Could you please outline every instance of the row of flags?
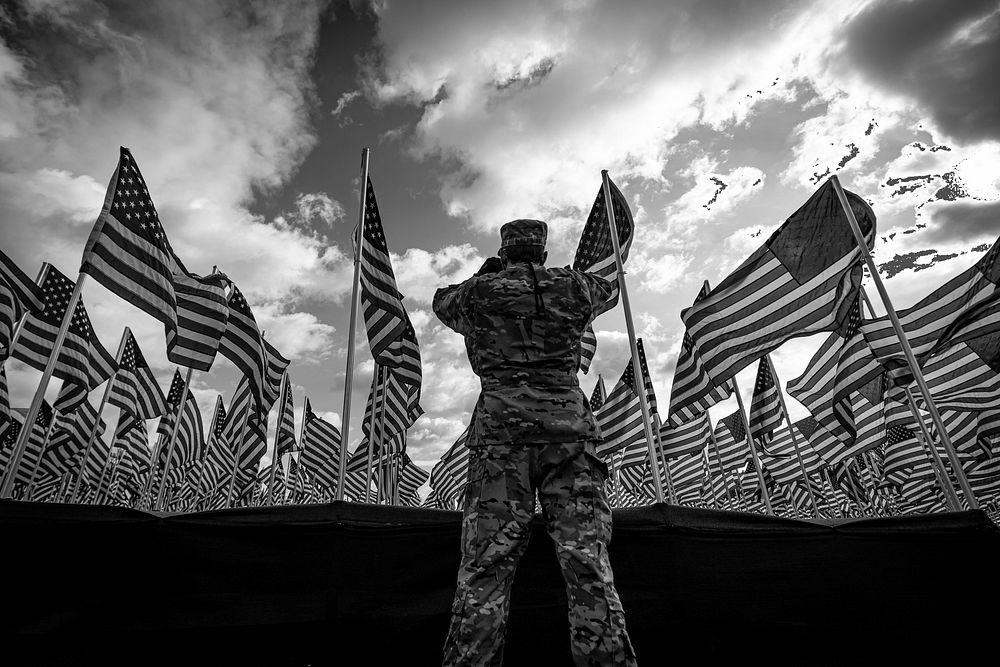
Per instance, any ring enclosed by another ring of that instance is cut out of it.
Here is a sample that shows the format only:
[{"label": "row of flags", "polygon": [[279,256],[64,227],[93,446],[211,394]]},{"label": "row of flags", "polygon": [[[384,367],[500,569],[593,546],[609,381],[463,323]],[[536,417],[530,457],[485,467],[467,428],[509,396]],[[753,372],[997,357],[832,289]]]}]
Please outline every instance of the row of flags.
[{"label": "row of flags", "polygon": [[[0,248],[0,374],[9,356],[44,372],[35,399],[25,412],[10,409],[4,374],[0,386],[0,460],[4,497],[35,498],[39,489],[65,501],[111,499],[136,507],[226,507],[260,501],[262,487],[268,503],[284,499],[277,486],[286,479],[277,469],[292,469],[316,498],[338,496],[338,469],[346,463],[339,428],[314,414],[307,397],[300,434],[295,438],[293,398],[287,370],[290,362],[262,335],[251,307],[238,286],[221,271],[203,277],[188,270],[172,248],[132,152],[123,147],[100,214],[85,247],[78,281],[73,281],[47,262],[34,282]],[[377,369],[364,425],[363,448],[375,450],[375,471],[367,470],[368,482],[349,475],[347,497],[364,500],[380,496],[404,503],[416,503],[415,491],[429,475],[413,464],[405,452],[405,432],[420,415],[421,361],[415,332],[396,288],[371,179],[366,179],[368,193],[361,257],[361,296],[367,329]],[[125,328],[117,354],[113,355],[98,341],[80,294],[83,279],[88,276],[164,324],[168,360],[179,365],[165,396],[129,328]],[[220,394],[207,430],[190,387],[192,371],[209,372],[218,353],[229,359],[241,373],[227,411]],[[270,465],[264,467],[269,413],[277,405],[277,421]],[[102,414],[108,404],[120,410],[114,436],[107,442]],[[42,399],[50,376],[64,383],[53,405]],[[98,409],[88,401],[89,392],[106,383]],[[147,421],[159,419],[151,440]],[[30,433],[20,427],[25,421],[36,422]]]},{"label": "row of flags", "polygon": [[[1000,268],[997,243],[973,266],[909,308],[895,313],[917,362],[919,373],[911,369],[891,316],[863,316],[862,264],[874,241],[876,216],[866,201],[829,179],[754,253],[713,289],[705,282],[692,307],[681,312],[685,330],[672,382],[668,417],[660,423],[641,340],[637,341],[638,369],[631,359],[609,394],[600,376],[589,400],[604,434],[597,450],[616,471],[610,484],[625,504],[651,498],[649,483],[657,470],[673,501],[718,505],[719,498],[753,499],[765,512],[790,507],[816,515],[847,509],[830,501],[836,491],[860,513],[975,507],[978,499],[995,506],[1000,488],[1000,445],[995,424],[1000,417],[1000,299],[995,294]],[[791,425],[769,353],[788,340],[825,331],[829,334],[800,377],[787,382],[787,391],[808,409],[811,415]],[[451,508],[459,504],[468,433],[464,433],[432,470],[429,504]],[[735,386],[735,375],[755,361],[759,362],[750,409],[746,412]],[[651,461],[639,402],[643,392],[655,429],[656,461]],[[707,409],[736,394],[740,409],[711,425]],[[973,496],[960,498],[954,489],[968,479]],[[921,396],[920,377],[926,382],[933,406]],[[936,425],[935,406],[940,411],[941,429]]]}]

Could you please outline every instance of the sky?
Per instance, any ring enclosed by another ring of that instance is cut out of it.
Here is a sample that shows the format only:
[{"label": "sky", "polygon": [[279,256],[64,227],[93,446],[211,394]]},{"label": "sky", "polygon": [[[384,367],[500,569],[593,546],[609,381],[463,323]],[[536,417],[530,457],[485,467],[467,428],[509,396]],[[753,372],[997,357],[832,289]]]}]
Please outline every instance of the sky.
[{"label": "sky", "polygon": [[[876,261],[894,307],[905,308],[975,262],[1000,234],[1000,97],[995,74],[1000,63],[1000,3],[979,1],[893,0],[831,2],[704,0],[502,2],[426,0],[230,2],[15,0],[0,7],[0,247],[32,277],[46,260],[73,279],[123,145],[133,152],[172,245],[189,270],[204,274],[216,266],[240,286],[268,339],[288,358],[298,428],[305,396],[317,413],[339,425],[344,404],[353,269],[352,232],[357,222],[362,149],[370,149],[370,171],[400,292],[416,330],[423,362],[422,415],[409,432],[407,452],[427,472],[466,427],[479,389],[459,336],[443,327],[430,308],[435,289],[470,277],[499,246],[499,226],[525,216],[549,222],[549,265],[569,265],[605,168],[629,201],[637,228],[625,275],[636,331],[642,336],[659,402],[666,406],[683,327],[680,316],[706,280],[715,285],[744,260],[831,175],[871,203],[877,217]],[[114,352],[125,326],[130,326],[165,392],[174,370],[166,359],[163,326],[90,279],[82,295],[102,344]],[[598,354],[581,384],[588,396],[600,373],[610,390],[628,359],[629,342],[622,307],[597,319]],[[360,317],[355,334],[349,449],[355,448],[374,367]],[[192,376],[192,389],[208,424],[217,394],[228,403],[239,376],[220,354],[211,371]],[[800,375],[824,336],[793,339],[771,354],[781,385]],[[28,406],[42,373],[8,360],[11,406]],[[756,364],[737,375],[741,392],[749,404]],[[710,410],[714,421],[736,409],[731,398]],[[807,415],[804,407],[788,398],[792,419]]]}]

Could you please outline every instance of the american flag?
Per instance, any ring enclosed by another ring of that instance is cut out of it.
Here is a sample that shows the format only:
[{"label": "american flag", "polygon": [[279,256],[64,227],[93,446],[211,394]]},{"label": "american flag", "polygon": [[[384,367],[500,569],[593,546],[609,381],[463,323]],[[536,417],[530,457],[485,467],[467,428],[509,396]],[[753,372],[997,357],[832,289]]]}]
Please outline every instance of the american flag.
[{"label": "american flag", "polygon": [[599,424],[603,438],[601,443],[597,447],[597,455],[603,458],[634,443],[645,441],[645,435],[643,419],[632,360],[630,358],[622,375],[600,409],[594,413]]},{"label": "american flag", "polygon": [[0,363],[0,449],[2,449],[2,443],[6,442],[6,436],[7,432],[11,427],[13,420],[10,413],[8,384],[7,381],[5,367]]},{"label": "american flag", "polygon": [[796,422],[794,435],[787,425],[775,429],[768,448],[760,453],[761,461],[776,482],[790,484],[797,480],[802,482],[802,469],[799,465],[799,456],[808,475],[816,474],[828,465],[819,455],[812,445],[813,440],[811,436],[821,431],[817,423],[810,416]]},{"label": "american flag", "polygon": [[[77,303],[64,340],[59,352],[53,373],[56,377],[78,384],[85,390],[93,389],[113,375],[116,369],[116,360],[100,342],[94,331],[81,298]],[[44,370],[53,350],[75,284],[50,264],[41,287],[45,309],[39,314],[30,314],[25,318],[21,333],[13,348],[13,356],[39,370]],[[76,393],[81,402],[86,395],[85,391]],[[74,409],[74,405],[63,404],[63,410]]]},{"label": "american flag", "polygon": [[212,430],[208,437],[200,481],[199,494],[208,495],[217,489],[232,472],[233,464],[233,456],[231,448],[225,441],[223,436],[226,419],[226,412],[221,395],[218,394],[213,415]]},{"label": "american flag", "polygon": [[52,475],[58,476],[67,471],[72,471],[71,465],[78,456],[84,453],[93,433],[94,442],[102,436],[106,427],[103,419],[99,420],[97,411],[89,402],[85,402],[71,414],[56,414],[47,446],[41,458],[38,469]]},{"label": "american flag", "polygon": [[89,387],[71,381],[63,380],[60,390],[53,405],[53,409],[58,413],[70,413],[76,409],[84,403],[89,391]]},{"label": "american flag", "polygon": [[419,400],[419,387],[402,383],[392,369],[376,366],[362,424],[362,431],[375,447],[375,452],[389,451],[392,441],[405,432],[423,412],[417,401]]},{"label": "american flag", "polygon": [[276,460],[286,452],[294,451],[297,447],[295,439],[294,428],[294,412],[290,381],[289,379],[285,384],[284,401],[279,409],[278,420],[275,437],[275,453],[273,458]]},{"label": "american flag", "polygon": [[637,338],[636,342],[646,396],[647,405],[650,412],[652,414],[657,412],[657,406],[654,388],[651,379],[642,340],[641,338]]},{"label": "american flag", "polygon": [[463,500],[462,496],[464,492],[468,477],[470,454],[468,443],[471,427],[467,427],[441,458],[433,467],[429,478],[432,491],[437,497],[442,506],[447,509],[460,509]]},{"label": "american flag", "polygon": [[[788,339],[840,328],[849,316],[859,290],[862,273],[860,252],[831,182],[827,181],[754,253],[698,303],[682,312],[686,330],[703,365],[704,383],[700,388],[694,387],[672,402],[672,410],[679,410],[693,404],[713,387],[722,386],[750,363],[776,348]],[[854,193],[847,194],[869,246],[874,242],[875,216],[870,206]]]},{"label": "american flag", "polygon": [[335,489],[337,485],[341,447],[341,433],[335,426],[317,416],[313,411],[307,397],[303,414],[304,423],[300,459],[301,464],[313,475],[320,484],[329,489]]},{"label": "american flag", "polygon": [[417,506],[419,502],[418,489],[428,481],[429,473],[415,464],[405,452],[392,457],[390,465],[386,466],[382,476],[383,485],[382,490],[384,498],[392,499],[397,496],[401,504],[405,506]]},{"label": "american flag", "polygon": [[167,410],[166,400],[130,329],[125,328],[125,340],[117,372],[113,381],[111,393],[108,399],[109,404],[120,408],[122,412],[121,419],[127,428],[131,423],[152,419],[164,415]]},{"label": "american flag", "polygon": [[[617,305],[620,288],[617,277],[617,262],[615,258],[605,197],[602,183],[585,225],[576,253],[573,264],[574,269],[595,274],[613,283],[614,289],[612,297],[600,311],[605,312]],[[627,259],[634,235],[634,221],[625,197],[609,178],[609,182],[622,262]],[[584,373],[588,372],[596,351],[597,340],[591,323],[587,328],[581,344],[581,369]]]},{"label": "american flag", "polygon": [[[695,418],[707,411],[709,407],[731,396],[733,389],[732,380],[719,386],[712,386],[699,357],[695,350],[690,334],[685,331],[673,378],[670,397],[669,418],[670,423],[678,425]],[[695,306],[707,297],[711,289],[706,280],[694,302]]]},{"label": "american flag", "polygon": [[278,399],[282,379],[291,361],[286,358],[268,341],[262,338],[266,359],[266,368],[264,392],[265,403],[262,411],[268,412]]},{"label": "american flag", "polygon": [[772,438],[773,433],[785,420],[779,395],[780,390],[775,382],[768,355],[760,358],[751,404],[749,418],[751,437],[758,446],[765,451]]},{"label": "american flag", "polygon": [[[988,252],[973,266],[948,281],[911,307],[897,312],[898,319],[915,356],[920,362],[961,333],[962,337],[971,339],[1000,331],[1000,322],[996,308],[1000,299],[998,284],[1000,277],[1000,244],[994,243]],[[877,359],[886,367],[897,384],[909,384],[913,379],[892,324],[888,317],[883,317],[862,323],[860,329]]]},{"label": "american flag", "polygon": [[38,313],[44,309],[44,298],[40,287],[33,281],[0,249],[0,363],[9,356],[12,338],[18,322],[26,311]]},{"label": "american flag", "polygon": [[[186,397],[184,408],[181,412],[180,423],[177,428],[176,437],[170,457],[169,470],[176,475],[184,465],[200,458],[204,450],[204,430],[201,412],[193,395],[189,390]],[[163,435],[163,443],[158,458],[158,466],[163,468],[166,464],[168,453],[170,449],[170,438],[175,417],[178,411],[173,411],[161,420],[159,432]]]},{"label": "american flag", "polygon": [[360,261],[361,304],[371,351],[376,363],[390,366],[394,360],[387,353],[390,346],[406,330],[407,318],[395,280],[383,227],[371,180],[367,178],[363,232],[363,238]]},{"label": "american flag", "polygon": [[142,488],[145,482],[145,477],[149,471],[152,454],[148,442],[148,433],[141,423],[133,422],[129,425],[123,425],[120,420],[115,432],[114,446],[123,450],[125,459],[129,461],[126,471],[130,471],[134,478],[128,481],[129,486],[134,486],[137,490]]},{"label": "american flag", "polygon": [[163,228],[145,182],[130,151],[121,146],[118,165],[110,181],[104,205],[85,247],[80,272],[88,274],[118,296],[164,323],[167,340],[168,358],[175,363],[205,371],[210,369],[226,324],[225,292],[221,280],[204,278],[189,273],[173,252]]},{"label": "american flag", "polygon": [[[219,350],[221,354],[233,362],[248,380],[257,409],[261,411],[267,410],[274,401],[267,402],[267,388],[272,385],[268,380],[268,355],[254,316],[245,298],[237,286],[233,283],[228,301],[229,311],[228,325],[222,339]],[[277,387],[273,395],[277,398]]]},{"label": "american flag", "polygon": [[607,394],[605,384],[603,380],[603,376],[599,374],[589,401],[590,407],[592,411],[596,411],[601,408],[607,398]]},{"label": "american flag", "polygon": [[884,448],[885,452],[883,475],[884,478],[898,485],[902,485],[910,476],[910,471],[915,467],[929,464],[929,453],[924,444],[920,442],[912,429],[901,426],[892,426],[887,430]]},{"label": "american flag", "polygon": [[415,401],[419,403],[419,397],[422,380],[422,372],[420,351],[413,326],[408,316],[404,312],[405,322],[405,327],[401,335],[392,341],[387,347],[382,357],[384,365],[389,368],[398,382],[416,388]]},{"label": "american flag", "polygon": [[746,440],[746,431],[741,414],[737,411],[717,421],[714,434],[722,466],[727,473],[731,473],[742,467],[744,463],[750,455]]},{"label": "american flag", "polygon": [[[809,409],[810,413],[847,447],[853,447],[858,434],[859,416],[855,413],[856,393],[863,390],[870,393],[875,383],[881,383],[886,369],[878,362],[860,331],[862,322],[860,297],[852,306],[845,324],[841,329],[830,334],[810,360],[802,376],[787,383],[787,392]],[[882,401],[880,392],[878,399],[871,402],[878,403]]]},{"label": "american flag", "polygon": [[15,414],[20,415],[20,420],[15,416],[14,428],[8,429],[8,437],[14,436],[10,446],[5,448],[0,456],[0,470],[4,470],[6,478],[11,475],[11,468],[16,468],[16,476],[13,482],[27,485],[30,481],[30,473],[37,465],[44,448],[49,431],[49,427],[54,417],[54,412],[50,404],[43,399],[19,460],[17,459],[15,449],[17,439],[23,428],[24,413],[28,410],[15,410]]},{"label": "american flag", "polygon": [[673,425],[668,422],[661,425],[659,433],[664,457],[671,458],[694,454],[705,449],[711,438],[712,428],[707,410],[695,418],[678,426]]}]

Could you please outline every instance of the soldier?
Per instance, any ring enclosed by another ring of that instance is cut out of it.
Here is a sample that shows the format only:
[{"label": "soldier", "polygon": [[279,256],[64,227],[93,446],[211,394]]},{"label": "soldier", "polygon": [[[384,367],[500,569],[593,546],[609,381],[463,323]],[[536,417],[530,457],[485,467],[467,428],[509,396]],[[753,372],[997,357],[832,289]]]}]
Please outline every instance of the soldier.
[{"label": "soldier", "polygon": [[582,335],[590,322],[604,309],[612,293],[611,284],[596,276],[567,268],[545,268],[547,225],[542,221],[518,219],[502,226],[499,258],[491,256],[471,279],[437,290],[432,307],[442,323],[464,336],[472,369],[481,379],[482,389],[472,417],[469,478],[465,494],[462,533],[462,555],[443,665],[501,665],[511,586],[518,561],[524,553],[530,533],[537,492],[547,530],[554,541],[568,593],[572,652],[576,665],[636,665],[635,655],[626,631],[622,605],[614,585],[607,549],[611,534],[611,514],[605,490],[607,468],[594,452],[601,433],[577,380]]}]

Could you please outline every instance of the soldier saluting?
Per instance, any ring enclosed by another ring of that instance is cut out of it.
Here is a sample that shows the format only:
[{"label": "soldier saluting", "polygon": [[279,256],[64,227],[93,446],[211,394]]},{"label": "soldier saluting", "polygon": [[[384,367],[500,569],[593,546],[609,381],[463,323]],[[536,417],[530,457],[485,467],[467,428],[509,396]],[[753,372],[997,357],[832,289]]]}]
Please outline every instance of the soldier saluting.
[{"label": "soldier saluting", "polygon": [[464,503],[461,561],[443,665],[500,665],[511,589],[516,566],[527,546],[537,494],[547,528],[556,545],[557,555],[568,592],[572,652],[576,665],[636,665],[635,656],[626,631],[623,609],[615,587],[607,550],[611,535],[611,515],[604,484],[608,470],[594,452],[601,433],[579,384],[580,341],[586,329],[612,296],[611,284],[599,277],[570,268],[545,268],[547,225],[539,220],[518,219],[501,226],[499,258],[491,256],[469,280],[437,290],[433,303],[434,312],[445,325],[463,335],[473,371],[481,378],[482,390],[474,411],[470,433],[470,468]]}]

